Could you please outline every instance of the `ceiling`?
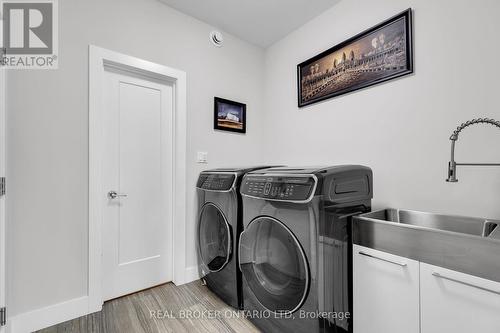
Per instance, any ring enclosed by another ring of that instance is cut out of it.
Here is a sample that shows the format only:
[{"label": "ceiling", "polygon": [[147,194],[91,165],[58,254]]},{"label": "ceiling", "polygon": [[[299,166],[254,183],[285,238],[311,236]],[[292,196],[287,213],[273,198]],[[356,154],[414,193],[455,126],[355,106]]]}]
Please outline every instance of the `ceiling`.
[{"label": "ceiling", "polygon": [[169,6],[256,45],[263,47],[269,46],[340,1],[341,0],[159,0]]}]

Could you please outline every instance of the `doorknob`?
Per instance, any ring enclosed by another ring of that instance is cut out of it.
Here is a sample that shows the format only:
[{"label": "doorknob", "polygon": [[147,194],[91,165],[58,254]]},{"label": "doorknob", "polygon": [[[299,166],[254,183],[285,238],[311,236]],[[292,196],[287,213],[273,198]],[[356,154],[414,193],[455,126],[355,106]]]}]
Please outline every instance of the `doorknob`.
[{"label": "doorknob", "polygon": [[108,194],[108,198],[111,199],[115,199],[119,197],[127,197],[127,194],[120,194],[115,191],[109,191]]}]

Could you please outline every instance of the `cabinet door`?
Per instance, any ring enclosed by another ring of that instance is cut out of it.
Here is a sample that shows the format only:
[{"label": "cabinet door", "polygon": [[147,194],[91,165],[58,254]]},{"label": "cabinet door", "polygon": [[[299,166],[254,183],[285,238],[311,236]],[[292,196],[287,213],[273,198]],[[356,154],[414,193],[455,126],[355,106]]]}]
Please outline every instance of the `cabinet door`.
[{"label": "cabinet door", "polygon": [[495,282],[435,266],[421,263],[421,317],[422,333],[440,333],[444,332],[463,333],[477,332],[486,333],[500,333],[500,283]]},{"label": "cabinet door", "polygon": [[354,333],[419,333],[419,262],[383,252],[355,245],[353,251],[353,322]]}]

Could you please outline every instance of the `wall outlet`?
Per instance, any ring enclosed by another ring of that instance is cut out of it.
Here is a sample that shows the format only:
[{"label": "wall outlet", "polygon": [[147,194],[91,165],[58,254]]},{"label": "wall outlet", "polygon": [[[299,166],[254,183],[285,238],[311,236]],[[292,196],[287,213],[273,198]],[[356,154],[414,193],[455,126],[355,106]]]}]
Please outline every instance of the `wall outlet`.
[{"label": "wall outlet", "polygon": [[206,152],[197,152],[197,163],[202,163],[206,164],[207,163],[208,153]]}]

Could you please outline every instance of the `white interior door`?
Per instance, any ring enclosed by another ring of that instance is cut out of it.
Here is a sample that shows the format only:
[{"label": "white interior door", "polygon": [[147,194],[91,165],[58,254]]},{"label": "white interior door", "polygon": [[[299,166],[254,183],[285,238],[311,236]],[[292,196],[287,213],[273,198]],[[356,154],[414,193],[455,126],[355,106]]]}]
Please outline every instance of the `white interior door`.
[{"label": "white interior door", "polygon": [[173,138],[172,120],[173,116],[173,87],[169,83],[143,77],[133,74],[108,69],[105,73],[103,97],[105,114],[104,128],[103,185],[102,193],[103,203],[103,299],[107,300],[171,281],[172,277],[172,239],[171,235],[172,223],[172,170]]}]

